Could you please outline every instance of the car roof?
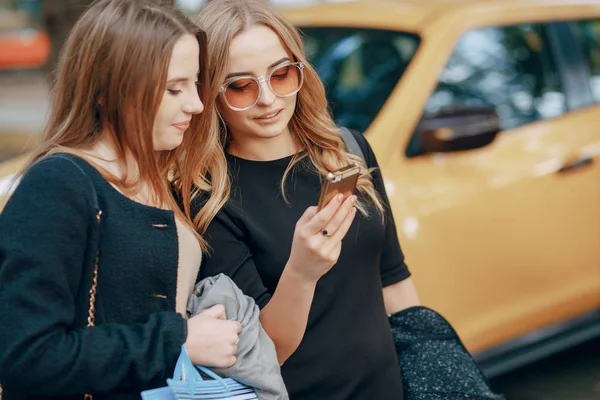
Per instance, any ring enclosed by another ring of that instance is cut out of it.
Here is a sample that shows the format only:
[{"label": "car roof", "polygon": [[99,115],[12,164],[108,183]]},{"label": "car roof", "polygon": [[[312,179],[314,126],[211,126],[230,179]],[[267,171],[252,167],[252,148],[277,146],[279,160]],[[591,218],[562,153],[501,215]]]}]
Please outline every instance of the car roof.
[{"label": "car roof", "polygon": [[[403,29],[418,33],[425,29],[429,22],[447,15],[454,15],[492,12],[499,7],[504,11],[532,10],[576,8],[581,8],[586,10],[597,9],[596,16],[600,15],[600,0],[307,0],[293,0],[287,4],[278,4],[286,15],[292,22],[298,26],[371,26],[375,23],[381,29]],[[355,17],[360,14],[360,18]]]}]

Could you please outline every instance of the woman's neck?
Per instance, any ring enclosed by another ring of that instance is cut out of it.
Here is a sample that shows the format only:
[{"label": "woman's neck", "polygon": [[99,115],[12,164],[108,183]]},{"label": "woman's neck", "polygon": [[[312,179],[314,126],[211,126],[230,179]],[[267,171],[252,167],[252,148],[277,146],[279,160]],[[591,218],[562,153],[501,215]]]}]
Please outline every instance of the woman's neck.
[{"label": "woman's neck", "polygon": [[[93,163],[111,175],[118,181],[127,186],[131,185],[137,188],[132,192],[112,183],[115,188],[131,199],[138,202],[146,205],[161,208],[165,205],[159,204],[154,200],[147,182],[140,182],[140,178],[138,165],[131,153],[127,151],[123,160],[119,155],[115,145],[107,138],[104,138],[99,141],[91,148],[83,153]],[[126,182],[122,181],[126,178]]]},{"label": "woman's neck", "polygon": [[130,153],[126,151],[125,159],[120,158],[115,145],[107,138],[103,138],[97,142],[94,146],[87,151],[85,151],[85,155],[89,157],[91,161],[113,175],[118,179],[122,179],[127,176],[128,180],[135,179],[139,179],[139,171],[136,161]]},{"label": "woman's neck", "polygon": [[232,155],[241,158],[254,161],[270,161],[284,158],[293,155],[298,151],[298,147],[288,128],[282,134],[269,138],[244,135],[239,135],[231,131],[231,138],[227,152]]}]

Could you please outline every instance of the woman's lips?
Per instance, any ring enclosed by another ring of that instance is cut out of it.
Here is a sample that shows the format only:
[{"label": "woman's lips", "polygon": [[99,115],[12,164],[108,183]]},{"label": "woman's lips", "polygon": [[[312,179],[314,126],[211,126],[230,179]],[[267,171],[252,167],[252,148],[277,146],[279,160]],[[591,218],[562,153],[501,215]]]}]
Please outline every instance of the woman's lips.
[{"label": "woman's lips", "polygon": [[260,116],[255,118],[255,120],[260,121],[264,121],[266,122],[274,119],[280,115],[280,114],[283,110],[283,108],[280,109],[276,110],[275,110],[265,113]]},{"label": "woman's lips", "polygon": [[182,122],[184,123],[173,124],[173,126],[182,131],[186,131],[190,124],[189,122]]}]

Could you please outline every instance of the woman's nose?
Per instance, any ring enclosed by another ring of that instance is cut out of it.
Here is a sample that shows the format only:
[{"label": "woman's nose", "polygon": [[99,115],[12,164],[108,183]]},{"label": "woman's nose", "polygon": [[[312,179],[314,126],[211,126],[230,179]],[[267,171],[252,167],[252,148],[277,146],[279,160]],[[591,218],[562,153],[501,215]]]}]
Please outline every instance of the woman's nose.
[{"label": "woman's nose", "polygon": [[187,102],[184,106],[184,111],[187,113],[193,114],[197,114],[201,113],[204,109],[204,105],[200,99],[199,95],[196,93],[192,95],[192,97],[189,102]]},{"label": "woman's nose", "polygon": [[270,87],[266,81],[263,81],[259,83],[261,86],[260,95],[258,101],[261,105],[265,105],[268,106],[272,104],[275,100],[277,96],[273,93]]}]

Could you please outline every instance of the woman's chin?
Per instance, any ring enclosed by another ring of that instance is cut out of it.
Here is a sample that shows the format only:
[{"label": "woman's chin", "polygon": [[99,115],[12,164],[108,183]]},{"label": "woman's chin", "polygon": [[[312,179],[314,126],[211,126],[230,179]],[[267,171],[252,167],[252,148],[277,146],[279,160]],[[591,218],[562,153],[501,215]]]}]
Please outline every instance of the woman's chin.
[{"label": "woman's chin", "polygon": [[169,142],[164,142],[157,144],[154,145],[154,150],[157,151],[170,151],[175,149],[180,146],[183,142],[183,134],[178,137],[175,137],[168,141]]},{"label": "woman's chin", "polygon": [[288,120],[281,119],[273,123],[266,124],[261,121],[259,122],[255,120],[252,129],[257,136],[265,138],[274,138],[286,132],[288,124]]}]

